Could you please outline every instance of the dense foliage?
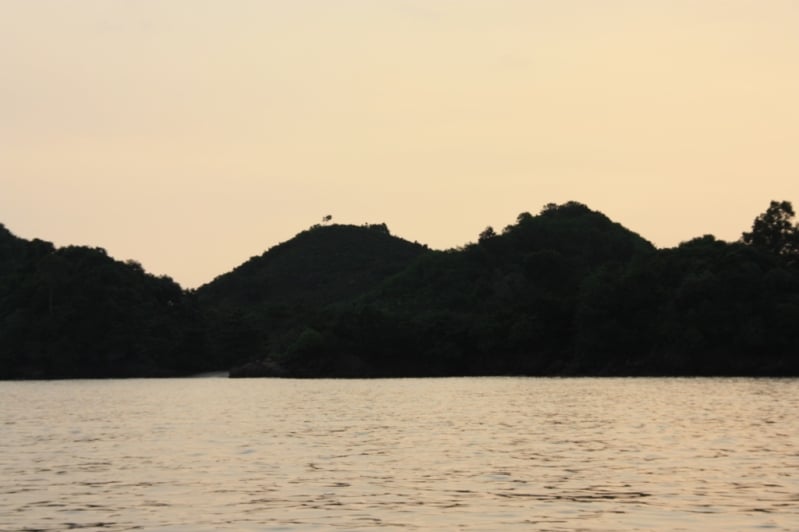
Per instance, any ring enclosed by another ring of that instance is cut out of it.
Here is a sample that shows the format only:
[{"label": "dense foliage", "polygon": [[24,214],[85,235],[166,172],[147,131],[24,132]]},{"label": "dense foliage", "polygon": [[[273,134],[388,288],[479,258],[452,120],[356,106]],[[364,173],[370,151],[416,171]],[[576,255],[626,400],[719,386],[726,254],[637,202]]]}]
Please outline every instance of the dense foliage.
[{"label": "dense foliage", "polygon": [[388,278],[400,272],[418,257],[430,251],[424,246],[392,236],[384,224],[357,226],[340,225],[315,226],[287,242],[282,243],[247,261],[232,271],[217,278],[197,291],[198,300],[214,315],[212,340],[214,352],[225,352],[232,363],[262,358],[291,350],[304,330],[308,321],[323,320],[333,307],[341,306],[378,287]]},{"label": "dense foliage", "polygon": [[794,213],[790,202],[773,202],[738,242],[727,243],[705,235],[670,249],[658,250],[641,237],[580,203],[549,204],[538,214],[523,213],[501,232],[488,226],[471,245],[441,252],[392,236],[385,225],[318,225],[250,260],[194,292],[183,290],[169,278],[147,275],[137,263],[114,261],[103,250],[81,247],[56,248],[48,242],[19,240],[0,225],[0,378],[162,376],[231,368],[233,376],[343,377],[518,374],[529,375],[799,375],[799,228],[792,223]]},{"label": "dense foliage", "polygon": [[[548,205],[536,216],[522,212],[515,224],[498,233],[489,227],[479,235],[478,242],[456,250],[423,253],[397,274],[359,296],[295,310],[279,327],[279,338],[262,351],[263,356],[234,370],[238,375],[355,376],[525,374],[530,375],[770,375],[799,374],[798,338],[793,325],[799,317],[799,275],[790,255],[766,245],[721,242],[707,235],[673,249],[657,250],[640,237],[578,202],[562,205]],[[753,233],[775,232],[774,224],[754,222]]]},{"label": "dense foliage", "polygon": [[56,249],[51,243],[35,240],[30,242],[17,238],[0,225],[0,378],[39,378],[156,376],[179,375],[216,367],[220,362],[205,350],[205,326],[201,311],[191,297],[169,278],[149,276],[136,262],[121,263],[112,259],[101,248],[67,247]]}]

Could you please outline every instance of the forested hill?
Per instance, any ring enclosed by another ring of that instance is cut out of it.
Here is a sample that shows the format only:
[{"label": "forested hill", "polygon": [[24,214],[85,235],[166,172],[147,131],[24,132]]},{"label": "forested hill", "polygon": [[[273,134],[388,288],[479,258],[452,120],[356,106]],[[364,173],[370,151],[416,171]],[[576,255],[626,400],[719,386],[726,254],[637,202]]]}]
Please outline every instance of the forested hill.
[{"label": "forested hill", "polygon": [[[271,322],[283,321],[265,349],[265,362],[256,361],[235,370],[233,375],[282,374],[296,376],[357,376],[522,374],[568,371],[573,358],[576,309],[583,280],[608,264],[626,264],[635,257],[655,253],[654,247],[639,236],[581,204],[572,202],[562,205],[547,205],[538,216],[522,212],[516,223],[498,232],[488,226],[478,237],[478,242],[459,249],[423,253],[398,273],[357,296],[326,307],[305,308],[288,316],[273,316]],[[238,309],[253,308],[245,304]]]},{"label": "forested hill", "polygon": [[313,227],[247,261],[230,272],[222,275],[197,290],[203,301],[224,307],[243,308],[254,306],[305,305],[322,306],[352,298],[376,287],[388,277],[404,269],[412,260],[429,251],[426,246],[410,242],[391,235],[385,224],[354,226],[333,224]]},{"label": "forested hill", "polygon": [[498,232],[489,227],[479,235],[478,242],[459,249],[421,254],[408,267],[361,295],[324,306],[296,306],[290,311],[271,315],[243,302],[236,323],[241,326],[261,318],[260,332],[279,323],[268,338],[260,338],[259,349],[249,350],[256,358],[233,369],[233,376],[268,376],[327,377],[525,374],[529,375],[799,375],[799,272],[796,259],[798,229],[786,221],[794,216],[789,203],[773,203],[738,243],[725,243],[706,235],[669,250],[657,250],[644,239],[582,204],[571,202],[561,205],[548,205],[536,216],[522,212],[515,224]]},{"label": "forested hill", "polygon": [[773,202],[738,242],[727,243],[705,235],[670,249],[658,250],[641,237],[579,202],[545,206],[538,214],[521,213],[514,224],[498,231],[489,227],[464,247],[438,252],[391,235],[386,225],[317,225],[251,259],[195,291],[185,291],[168,277],[149,276],[135,261],[117,262],[99,248],[54,246],[46,241],[18,239],[0,224],[0,378],[42,378],[181,375],[230,368],[232,376],[355,377],[469,375],[799,375],[799,233],[790,202]]},{"label": "forested hill", "polygon": [[363,294],[376,289],[389,278],[406,268],[419,257],[432,252],[425,246],[392,236],[385,224],[357,226],[332,224],[315,226],[247,261],[232,271],[199,288],[196,293],[199,300],[213,317],[211,328],[214,350],[225,353],[231,364],[271,359],[291,350],[308,321],[325,320],[335,308],[346,307]]},{"label": "forested hill", "polygon": [[205,350],[205,326],[202,314],[190,295],[168,277],[156,277],[146,274],[138,263],[131,261],[125,263],[109,258],[103,249],[71,246],[60,248],[41,240],[28,241],[16,237],[0,224],[0,378],[77,378],[181,375],[218,367],[221,362]]}]

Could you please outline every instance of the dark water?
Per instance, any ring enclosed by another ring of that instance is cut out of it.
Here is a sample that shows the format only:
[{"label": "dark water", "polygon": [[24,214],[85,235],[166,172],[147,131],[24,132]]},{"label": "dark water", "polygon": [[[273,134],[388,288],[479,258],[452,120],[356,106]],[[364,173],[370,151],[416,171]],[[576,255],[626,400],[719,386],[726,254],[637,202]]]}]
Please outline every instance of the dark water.
[{"label": "dark water", "polygon": [[556,379],[512,378],[401,380],[233,380],[214,379],[33,382],[0,382],[0,530],[324,530],[399,529],[422,530],[799,530],[799,380],[757,379]]}]

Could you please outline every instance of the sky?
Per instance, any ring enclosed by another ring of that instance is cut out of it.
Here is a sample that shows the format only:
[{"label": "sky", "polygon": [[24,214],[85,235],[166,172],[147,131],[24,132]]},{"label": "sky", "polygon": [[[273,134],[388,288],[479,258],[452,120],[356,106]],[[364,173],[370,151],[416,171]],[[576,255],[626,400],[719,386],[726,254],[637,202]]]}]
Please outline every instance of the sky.
[{"label": "sky", "polygon": [[168,275],[189,289],[201,285],[331,215],[336,223],[386,223],[393,234],[440,250],[472,243],[488,224],[500,230],[523,212],[535,214],[548,202],[580,201],[664,248],[706,234],[735,241],[772,199],[799,202],[799,0],[17,0],[0,0],[0,222],[19,237],[105,248],[114,258],[138,260],[151,274]]}]

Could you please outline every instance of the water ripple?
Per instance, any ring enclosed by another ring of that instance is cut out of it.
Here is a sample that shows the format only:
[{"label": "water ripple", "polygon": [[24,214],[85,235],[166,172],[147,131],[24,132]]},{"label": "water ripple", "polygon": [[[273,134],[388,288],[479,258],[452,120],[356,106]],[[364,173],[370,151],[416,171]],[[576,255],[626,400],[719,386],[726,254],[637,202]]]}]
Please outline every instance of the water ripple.
[{"label": "water ripple", "polygon": [[498,530],[684,530],[799,529],[799,381],[787,379],[529,379],[499,378],[353,381],[229,380],[220,379],[33,382],[2,382],[0,409],[0,531],[50,531],[67,529],[192,531],[201,530]]}]

